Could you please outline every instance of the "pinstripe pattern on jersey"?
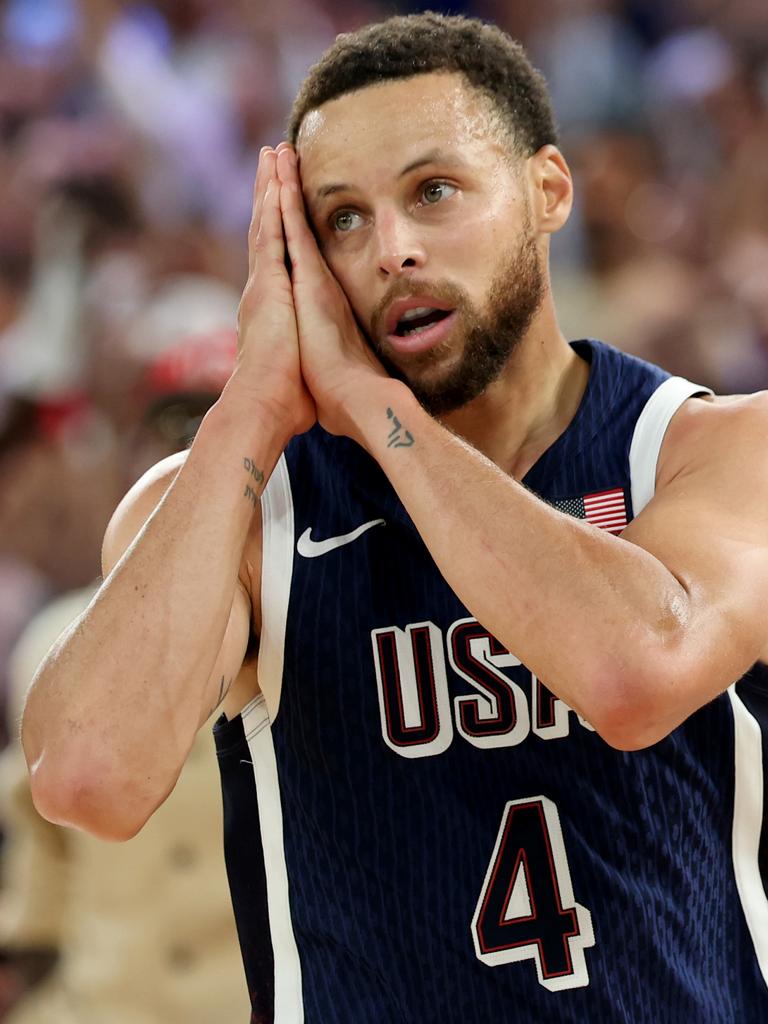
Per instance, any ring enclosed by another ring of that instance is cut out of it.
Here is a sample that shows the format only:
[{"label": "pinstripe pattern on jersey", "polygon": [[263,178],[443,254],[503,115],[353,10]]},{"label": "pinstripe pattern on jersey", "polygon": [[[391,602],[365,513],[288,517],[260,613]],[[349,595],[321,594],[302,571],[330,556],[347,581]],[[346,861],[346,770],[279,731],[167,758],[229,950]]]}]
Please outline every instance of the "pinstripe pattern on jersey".
[{"label": "pinstripe pattern on jersey", "polygon": [[[295,539],[310,527],[317,537],[341,536],[376,518],[387,524],[320,558],[294,558],[285,631],[280,709],[271,729],[283,814],[282,830],[292,924],[300,957],[305,1024],[468,1024],[509,1019],[512,1010],[518,1024],[680,1024],[733,1024],[768,1019],[768,998],[737,892],[731,849],[736,757],[731,701],[723,694],[653,748],[629,753],[613,750],[560,705],[552,730],[517,722],[513,742],[486,749],[471,743],[456,728],[433,756],[406,758],[384,740],[372,634],[429,622],[434,643],[446,642],[453,626],[472,617],[446,584],[384,474],[361,448],[316,429],[293,442],[285,455],[293,502]],[[546,991],[531,961],[489,967],[476,957],[471,926],[506,807],[537,794],[556,806],[575,899],[592,913],[595,945],[585,950],[590,983],[584,988]],[[575,350],[591,362],[590,383],[576,418],[526,476],[525,485],[549,502],[621,488],[631,496],[630,448],[638,421],[667,374],[599,343],[582,341]],[[256,977],[261,949],[248,916],[260,913],[247,876],[247,856],[234,854],[234,897],[249,977]],[[260,863],[262,836],[251,797],[230,791],[243,805],[227,841]],[[503,671],[532,702],[548,697],[526,667],[505,656]],[[454,669],[445,651],[451,715],[459,698],[477,697],[478,691]],[[656,463],[652,442],[634,460]]]}]

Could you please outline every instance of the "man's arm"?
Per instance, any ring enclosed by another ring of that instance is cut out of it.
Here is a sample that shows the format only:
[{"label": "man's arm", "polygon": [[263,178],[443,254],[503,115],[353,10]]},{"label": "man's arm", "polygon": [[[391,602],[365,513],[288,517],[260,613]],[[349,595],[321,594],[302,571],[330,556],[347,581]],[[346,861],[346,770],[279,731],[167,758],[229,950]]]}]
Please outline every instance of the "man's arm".
[{"label": "man's arm", "polygon": [[290,282],[286,274],[274,151],[268,152],[259,163],[250,240],[250,273],[240,310],[240,348],[235,372],[202,424],[184,464],[175,474],[165,466],[144,481],[119,509],[105,541],[107,577],[90,606],[51,649],[33,681],[22,721],[22,741],[31,773],[32,795],[40,812],[55,822],[77,826],[107,838],[126,838],[135,833],[173,788],[197,729],[223,695],[241,666],[251,625],[250,601],[258,597],[258,580],[251,588],[244,553],[261,491],[289,438],[313,422],[314,409],[301,380]]},{"label": "man's arm", "polygon": [[240,669],[249,636],[251,603],[238,575],[254,509],[246,487],[256,496],[260,489],[244,466],[244,453],[265,477],[280,454],[280,442],[265,425],[261,439],[240,437],[236,420],[254,423],[253,407],[237,412],[223,404],[209,414],[182,469],[161,466],[135,488],[119,508],[105,538],[105,581],[86,611],[65,632],[44,660],[31,686],[22,721],[22,741],[30,769],[33,797],[40,813],[56,823],[80,827],[106,838],[124,839],[135,833],[172,790],[199,727]]},{"label": "man's arm", "polygon": [[366,448],[387,474],[444,576],[471,613],[563,700],[590,722],[610,744],[629,749],[654,743],[740,676],[763,653],[768,637],[765,610],[768,605],[768,447],[768,399],[765,395],[723,404],[692,400],[676,415],[665,443],[657,496],[619,539],[552,508],[431,417],[404,384],[388,378],[361,337],[343,293],[321,257],[305,219],[294,159],[289,151],[281,154],[278,169],[284,181],[283,216],[294,271],[293,282],[304,377],[316,401],[319,420],[332,432],[348,434]]},{"label": "man's arm", "polygon": [[[375,385],[353,409],[361,440],[387,473],[445,578],[475,616],[558,696],[589,720],[608,742],[627,749],[653,744],[740,676],[763,654],[768,638],[768,526],[765,510],[768,506],[768,397],[762,395],[727,406],[696,400],[688,403],[670,430],[658,495],[619,538],[551,508],[427,415],[405,387]],[[391,446],[389,408],[413,438],[412,446]]]}]

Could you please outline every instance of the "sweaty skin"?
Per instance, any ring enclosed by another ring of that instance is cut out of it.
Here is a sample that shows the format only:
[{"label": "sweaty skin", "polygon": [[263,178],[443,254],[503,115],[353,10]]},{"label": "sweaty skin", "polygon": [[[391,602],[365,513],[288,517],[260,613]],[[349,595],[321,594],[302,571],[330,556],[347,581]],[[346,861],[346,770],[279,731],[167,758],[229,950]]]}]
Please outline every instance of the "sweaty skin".
[{"label": "sweaty skin", "polygon": [[[540,205],[536,243],[545,266],[550,234],[562,227],[571,209],[571,183],[567,166],[555,147],[545,147],[527,169],[533,181],[527,181],[520,162],[512,159],[508,140],[489,117],[487,103],[453,75],[436,74],[371,88],[336,99],[304,121],[298,142],[303,193],[325,260],[342,287],[360,323],[369,329],[372,313],[391,290],[404,282],[443,281],[461,287],[476,306],[482,307],[501,256],[522,231],[526,207],[533,213],[534,198]],[[559,329],[548,281],[545,299],[524,346],[483,399],[444,418],[444,422],[508,471],[520,478],[572,420],[585,388],[589,369],[568,347]],[[441,203],[427,208],[417,192],[430,179],[448,181],[457,191]],[[439,361],[422,372],[432,378],[450,369],[462,351],[459,330]],[[361,227],[346,233],[332,231],[328,222],[339,209],[355,210]],[[407,374],[409,360],[390,353]],[[422,164],[422,158],[441,156]],[[403,169],[419,163],[405,175]]]},{"label": "sweaty skin", "polygon": [[[288,145],[262,151],[249,242],[250,272],[240,309],[240,352],[234,375],[201,427],[187,458],[159,465],[132,490],[116,512],[104,542],[105,583],[85,614],[60,640],[37,674],[25,711],[23,737],[37,806],[46,816],[114,839],[133,835],[170,791],[201,722],[220,701],[230,717],[257,691],[256,662],[246,657],[250,637],[260,629],[261,536],[257,496],[290,437],[319,422],[365,447],[386,472],[442,572],[471,613],[615,746],[630,749],[657,741],[767,653],[763,610],[768,600],[768,445],[768,404],[764,395],[732,400],[690,400],[676,413],[661,452],[657,496],[619,539],[547,507],[517,482],[571,422],[585,389],[589,367],[570,350],[558,327],[547,275],[549,237],[565,223],[571,206],[571,178],[560,152],[550,145],[526,159],[513,154],[481,98],[454,75],[432,74],[367,88],[332,101],[306,119],[295,152]],[[406,382],[389,377],[365,336],[409,379],[438,387],[463,353],[467,317],[488,312],[490,282],[529,231],[547,284],[534,319],[503,371],[478,399],[438,420],[424,412]],[[395,296],[420,295],[458,288],[466,301],[428,353],[412,353],[374,329]],[[292,280],[285,271],[283,230],[293,266]],[[306,221],[305,201],[319,245]],[[550,643],[554,623],[561,643]]]},{"label": "sweaty skin", "polygon": [[[571,420],[586,381],[557,327],[551,295],[507,370],[477,402],[443,419],[472,444],[472,448],[429,418],[406,393],[397,406],[389,393],[393,383],[371,376],[368,384],[345,394],[340,422],[327,412],[319,372],[343,381],[346,364],[333,361],[329,336],[320,350],[312,340],[321,335],[326,302],[307,301],[318,289],[299,289],[294,281],[303,369],[322,422],[362,443],[385,469],[444,575],[473,614],[611,742],[629,748],[655,742],[738,677],[765,652],[765,630],[760,609],[768,581],[768,535],[760,509],[766,485],[766,398],[761,395],[732,402],[692,400],[677,414],[661,455],[657,499],[627,528],[622,543],[551,511],[516,483]],[[447,245],[433,251],[422,243],[435,227],[419,230],[420,208],[409,206],[404,179],[393,169],[388,182],[375,176],[373,152],[365,149],[371,123],[386,125],[383,150],[397,160],[395,109],[404,104],[410,82],[367,90],[327,104],[322,130],[327,133],[327,148],[318,123],[307,151],[299,138],[304,196],[322,194],[324,178],[338,174],[335,154],[343,131],[358,144],[351,148],[344,202],[359,212],[359,237],[339,241],[318,222],[327,210],[309,207],[325,256],[363,325],[391,274],[409,275],[417,288],[420,273],[449,271],[473,250],[473,230],[464,235],[460,214],[440,213],[441,222],[456,240],[460,258]],[[544,257],[550,233],[564,222],[571,191],[558,154],[547,146],[507,181],[505,203],[494,212],[509,233],[520,229],[520,208],[532,209]],[[462,155],[476,156],[479,177],[455,175],[459,190],[444,205],[483,186],[480,168],[492,168],[491,182],[502,172],[486,140],[462,138]],[[289,249],[306,268],[314,260],[317,282],[327,279],[297,208],[284,211]],[[384,447],[379,424],[385,403],[395,408],[417,440],[405,453]],[[733,505],[744,472],[757,479],[761,498]],[[444,76],[428,76],[426,109],[442,90]],[[575,401],[547,418],[555,390]],[[415,149],[409,133],[401,142],[400,166],[407,166]],[[437,178],[448,177],[445,164],[435,163],[420,169]],[[290,181],[291,159],[287,152],[278,159],[279,172]],[[350,333],[336,344],[340,353],[351,350]],[[548,642],[554,620],[563,645]],[[470,270],[467,284],[473,295],[480,286]],[[748,462],[734,465],[733,446]],[[759,600],[745,580],[758,580]],[[518,581],[513,593],[504,583],[512,577]],[[520,596],[535,593],[535,603]]]}]

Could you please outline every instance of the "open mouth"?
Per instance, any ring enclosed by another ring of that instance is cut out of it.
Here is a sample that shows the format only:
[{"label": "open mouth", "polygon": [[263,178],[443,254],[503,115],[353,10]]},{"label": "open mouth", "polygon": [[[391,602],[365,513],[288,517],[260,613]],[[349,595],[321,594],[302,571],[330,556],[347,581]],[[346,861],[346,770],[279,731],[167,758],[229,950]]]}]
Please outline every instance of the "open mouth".
[{"label": "open mouth", "polygon": [[421,332],[449,317],[452,311],[428,307],[418,307],[407,311],[397,322],[393,334],[399,337],[407,337]]}]

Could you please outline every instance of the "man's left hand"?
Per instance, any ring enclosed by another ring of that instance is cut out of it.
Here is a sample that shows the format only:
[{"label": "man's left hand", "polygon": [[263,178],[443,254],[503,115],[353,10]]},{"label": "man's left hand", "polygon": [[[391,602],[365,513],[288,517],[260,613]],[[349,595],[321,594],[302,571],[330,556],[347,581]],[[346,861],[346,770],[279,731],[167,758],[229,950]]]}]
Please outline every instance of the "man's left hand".
[{"label": "man's left hand", "polygon": [[316,403],[318,418],[325,429],[334,434],[342,434],[361,440],[350,412],[372,385],[389,377],[365,340],[346,297],[322,256],[306,218],[295,152],[287,147],[279,150],[277,168],[281,183],[281,207],[288,251],[291,260],[293,295],[298,328],[302,376]]}]

